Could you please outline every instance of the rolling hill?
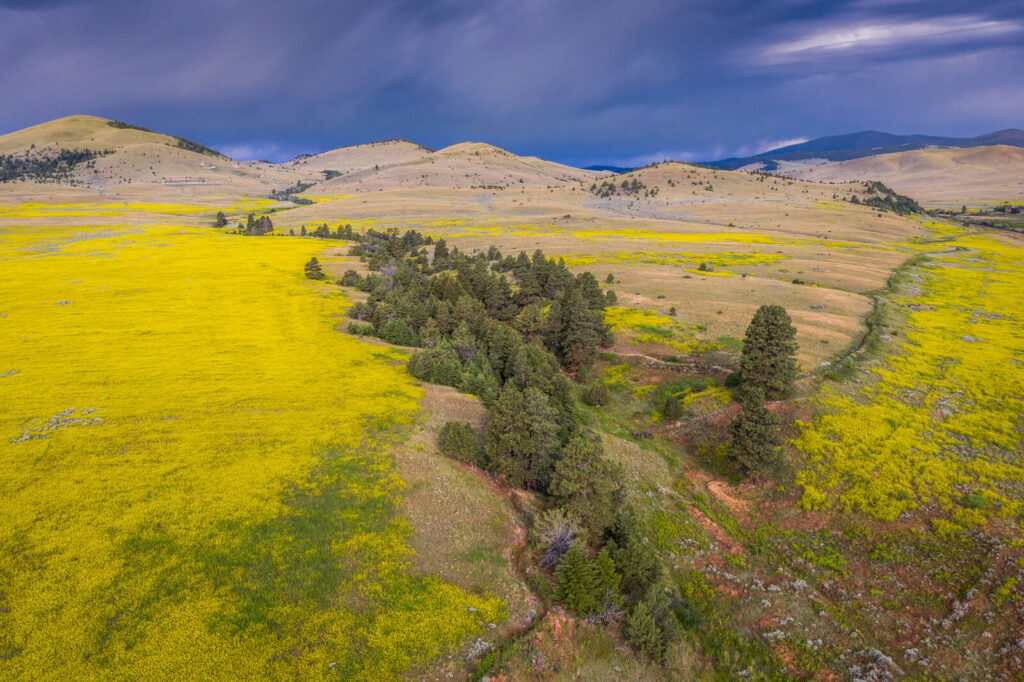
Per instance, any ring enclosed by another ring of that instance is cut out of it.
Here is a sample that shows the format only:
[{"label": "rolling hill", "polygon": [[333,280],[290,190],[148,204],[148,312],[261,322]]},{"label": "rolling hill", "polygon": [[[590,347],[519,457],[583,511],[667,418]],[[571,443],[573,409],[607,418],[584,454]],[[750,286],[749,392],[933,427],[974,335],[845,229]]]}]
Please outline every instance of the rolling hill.
[{"label": "rolling hill", "polygon": [[[551,187],[595,180],[608,173],[597,171],[589,171],[566,166],[534,157],[523,157],[487,144],[471,142],[460,143],[432,152],[417,146],[413,151],[411,143],[401,141],[387,146],[384,154],[378,157],[382,162],[366,160],[362,168],[354,168],[339,176],[318,185],[312,192],[323,194],[339,194],[425,187],[456,189],[498,189]],[[403,161],[395,161],[395,157],[408,157]]]},{"label": "rolling hill", "polygon": [[979,205],[1021,200],[1024,195],[1024,149],[1016,146],[997,145],[983,147],[916,150],[890,154],[883,154],[816,166],[783,162],[779,164],[778,172],[795,178],[825,182],[844,182],[858,180],[878,180],[899,192],[916,198],[926,206],[955,207],[962,204]]},{"label": "rolling hill", "polygon": [[0,153],[21,158],[44,158],[66,150],[86,150],[100,155],[90,162],[79,164],[72,169],[70,181],[81,187],[104,190],[131,185],[158,186],[172,191],[177,188],[206,193],[240,192],[248,194],[263,195],[307,177],[309,173],[269,164],[237,162],[220,153],[192,141],[120,122],[93,116],[77,115],[55,120],[0,136]]},{"label": "rolling hill", "polygon": [[318,154],[302,155],[280,165],[286,168],[306,171],[313,170],[322,172],[329,171],[345,174],[368,169],[398,165],[415,162],[424,158],[434,150],[410,141],[398,138],[389,140],[379,141],[333,149]]}]

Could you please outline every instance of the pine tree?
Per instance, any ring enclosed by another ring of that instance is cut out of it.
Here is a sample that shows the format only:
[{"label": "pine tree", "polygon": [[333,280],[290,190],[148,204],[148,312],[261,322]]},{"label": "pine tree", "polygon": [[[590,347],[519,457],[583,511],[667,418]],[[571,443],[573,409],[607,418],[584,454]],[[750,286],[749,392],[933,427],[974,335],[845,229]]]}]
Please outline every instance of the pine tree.
[{"label": "pine tree", "polygon": [[507,385],[501,392],[490,414],[490,420],[486,428],[485,461],[488,469],[507,478],[510,485],[517,487],[522,486],[526,479],[529,460],[533,453],[527,414],[525,409],[523,393]]},{"label": "pine tree", "polygon": [[436,269],[441,269],[447,267],[449,256],[449,252],[446,241],[443,239],[439,239],[434,247],[433,260],[433,267]]},{"label": "pine tree", "polygon": [[607,548],[603,548],[594,561],[594,569],[596,578],[599,607],[602,611],[618,607],[621,603],[622,598],[619,589],[621,577],[616,570],[615,564]]},{"label": "pine tree", "polygon": [[730,425],[730,432],[733,437],[731,448],[732,454],[746,474],[757,476],[767,472],[780,461],[782,440],[777,416],[764,406],[764,393],[758,388],[747,388],[744,393],[741,412]]},{"label": "pine tree", "polygon": [[622,493],[619,481],[622,477],[622,471],[616,464],[604,458],[600,443],[584,434],[570,440],[555,468],[549,491],[555,504],[581,523],[593,537],[599,537],[613,522],[622,500]]},{"label": "pine tree", "polygon": [[645,602],[641,600],[632,610],[627,617],[624,626],[624,633],[627,641],[636,652],[659,661],[664,657],[664,639],[662,631]]},{"label": "pine tree", "polygon": [[586,617],[593,614],[600,605],[598,579],[594,566],[580,546],[576,543],[566,552],[555,574],[556,586],[556,599],[581,617]]},{"label": "pine tree", "polygon": [[325,277],[318,260],[316,257],[312,257],[305,265],[305,274],[308,279],[320,280]]},{"label": "pine tree", "polygon": [[573,371],[590,364],[596,355],[596,347],[607,337],[601,310],[593,307],[582,289],[570,290],[562,299],[552,304],[545,336],[545,341],[560,358],[567,369]]},{"label": "pine tree", "polygon": [[787,398],[791,393],[797,373],[795,354],[797,349],[796,331],[786,310],[778,305],[762,305],[756,313],[746,331],[741,358],[742,389],[760,388],[767,400],[778,400]]},{"label": "pine tree", "polygon": [[632,513],[624,512],[618,518],[609,543],[611,553],[617,568],[622,577],[621,587],[635,597],[644,593],[660,579],[662,568],[658,555],[653,546],[647,543],[641,535]]}]

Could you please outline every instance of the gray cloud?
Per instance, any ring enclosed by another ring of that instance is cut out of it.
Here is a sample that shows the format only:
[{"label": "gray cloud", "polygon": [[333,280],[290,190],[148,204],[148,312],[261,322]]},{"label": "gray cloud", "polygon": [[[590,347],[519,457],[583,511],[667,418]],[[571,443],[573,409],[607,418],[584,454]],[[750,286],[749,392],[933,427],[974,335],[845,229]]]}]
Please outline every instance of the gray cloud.
[{"label": "gray cloud", "polygon": [[[666,150],[695,159],[758,149],[769,142],[870,128],[941,134],[975,134],[1002,127],[1021,127],[1020,110],[1003,104],[1022,90],[1021,14],[1015,1],[980,1],[965,14],[955,1],[858,2],[710,0],[560,1],[381,0],[374,3],[316,0],[287,3],[253,0],[21,3],[0,0],[0,130],[10,130],[71,113],[90,113],[128,120],[225,148],[259,150],[276,157],[393,136],[408,137],[436,147],[471,138],[571,163],[656,158]],[[974,101],[975,109],[956,106],[953,101]]]}]

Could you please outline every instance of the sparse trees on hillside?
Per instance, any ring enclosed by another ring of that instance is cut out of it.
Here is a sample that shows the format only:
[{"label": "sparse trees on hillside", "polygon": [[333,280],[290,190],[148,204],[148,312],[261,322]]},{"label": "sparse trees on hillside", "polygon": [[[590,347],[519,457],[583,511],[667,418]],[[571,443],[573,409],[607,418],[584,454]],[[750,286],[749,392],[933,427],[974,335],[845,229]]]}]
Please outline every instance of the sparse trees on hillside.
[{"label": "sparse trees on hillside", "polygon": [[268,234],[274,230],[273,224],[269,216],[265,216],[256,217],[254,213],[250,213],[245,224],[240,224],[238,232],[245,235],[252,236],[263,236]]}]

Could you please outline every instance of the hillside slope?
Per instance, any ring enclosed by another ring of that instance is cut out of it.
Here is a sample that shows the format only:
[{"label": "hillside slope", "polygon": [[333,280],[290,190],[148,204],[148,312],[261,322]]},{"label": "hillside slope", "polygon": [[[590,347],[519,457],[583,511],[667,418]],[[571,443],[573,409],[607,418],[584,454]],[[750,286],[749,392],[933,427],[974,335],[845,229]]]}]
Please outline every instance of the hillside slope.
[{"label": "hillside slope", "polygon": [[169,188],[188,188],[205,192],[226,192],[263,195],[307,177],[308,173],[269,164],[239,163],[198,143],[94,116],[76,115],[55,120],[0,136],[0,153],[31,158],[51,156],[62,150],[87,150],[104,154],[89,164],[80,164],[72,170],[70,181],[78,186],[100,190],[142,183],[152,191],[154,186]]},{"label": "hillside slope", "polygon": [[811,166],[800,164],[780,164],[779,172],[795,178],[825,182],[844,182],[856,180],[879,180],[899,192],[913,197],[927,206],[952,207],[964,204],[975,205],[1017,201],[1024,197],[1024,148],[1000,145],[987,147],[919,150],[873,156],[841,162]]},{"label": "hillside slope", "polygon": [[333,171],[344,174],[359,170],[399,165],[418,161],[430,154],[433,150],[410,141],[402,139],[392,139],[338,148],[312,155],[303,155],[279,166],[304,171]]},{"label": "hillside slope", "polygon": [[453,145],[443,149],[425,154],[402,163],[388,163],[392,156],[386,153],[382,155],[383,163],[354,170],[319,185],[315,191],[323,194],[375,191],[424,187],[458,189],[497,189],[551,187],[591,181],[608,174],[602,172],[582,170],[533,157],[523,157],[487,144],[466,142]]}]

